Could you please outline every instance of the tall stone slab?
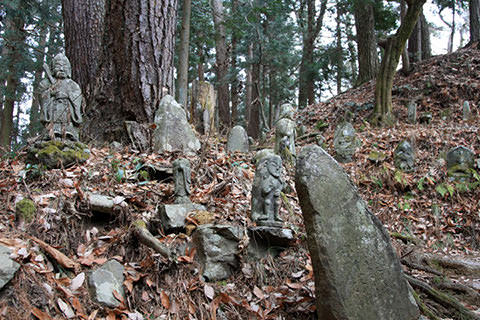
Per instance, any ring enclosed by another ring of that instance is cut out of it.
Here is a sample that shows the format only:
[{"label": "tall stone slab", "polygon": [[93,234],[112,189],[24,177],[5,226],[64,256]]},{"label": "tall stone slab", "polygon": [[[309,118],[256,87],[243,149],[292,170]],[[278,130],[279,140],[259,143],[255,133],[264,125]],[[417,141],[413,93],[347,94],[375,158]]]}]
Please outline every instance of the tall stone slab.
[{"label": "tall stone slab", "polygon": [[315,278],[318,319],[359,320],[381,319],[386,320],[411,320],[419,318],[419,311],[402,272],[399,260],[393,249],[388,235],[381,223],[369,210],[349,178],[337,162],[321,148],[317,146],[306,146],[297,158],[296,187],[306,228],[308,245],[312,260]]}]

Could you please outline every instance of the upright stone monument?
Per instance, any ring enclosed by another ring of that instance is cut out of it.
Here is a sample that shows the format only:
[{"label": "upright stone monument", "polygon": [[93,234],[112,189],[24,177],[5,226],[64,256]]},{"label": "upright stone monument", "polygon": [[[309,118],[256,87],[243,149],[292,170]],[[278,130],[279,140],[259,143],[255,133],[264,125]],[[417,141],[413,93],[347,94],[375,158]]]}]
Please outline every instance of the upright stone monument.
[{"label": "upright stone monument", "polygon": [[470,120],[471,115],[471,111],[469,102],[468,101],[464,101],[462,109],[462,117],[464,121],[466,121]]},{"label": "upright stone monument", "polygon": [[459,146],[449,150],[446,157],[447,169],[447,174],[452,180],[456,180],[460,181],[468,179],[472,176],[470,169],[473,169],[474,165],[474,159],[475,155],[473,151],[463,146]]},{"label": "upright stone monument", "polygon": [[412,147],[408,141],[404,140],[404,141],[400,142],[394,152],[394,163],[396,168],[402,171],[406,172],[410,172],[414,170],[415,155],[414,151]]},{"label": "upright stone monument", "polygon": [[175,204],[187,203],[191,203],[189,196],[190,196],[191,172],[190,167],[190,163],[186,158],[181,158],[173,161],[173,171],[175,187]]},{"label": "upright stone monument", "polygon": [[248,136],[245,130],[242,126],[238,125],[234,127],[233,127],[230,132],[228,136],[227,145],[227,150],[230,152],[234,152],[236,151],[245,153],[249,151],[249,147]]},{"label": "upright stone monument", "polygon": [[417,106],[415,102],[413,101],[408,102],[407,111],[408,122],[412,124],[415,124],[417,121]]},{"label": "upright stone monument", "polygon": [[280,108],[280,112],[279,119],[276,124],[275,149],[274,149],[276,154],[280,154],[283,160],[288,160],[289,157],[295,157],[296,155],[295,147],[296,127],[296,122],[293,120],[294,116],[294,108],[289,104],[283,104]]},{"label": "upright stone monument", "polygon": [[409,320],[418,319],[419,311],[402,271],[400,263],[391,244],[389,236],[382,224],[369,210],[349,178],[338,163],[319,146],[308,146],[303,148],[297,160],[295,183],[307,233],[307,240],[314,271],[316,300],[318,319],[353,320],[370,320],[374,319],[391,320]]},{"label": "upright stone monument", "polygon": [[358,146],[358,143],[356,139],[356,132],[352,124],[348,122],[342,122],[336,129],[334,133],[334,148],[336,152],[336,160],[344,163],[351,162],[354,154]]}]

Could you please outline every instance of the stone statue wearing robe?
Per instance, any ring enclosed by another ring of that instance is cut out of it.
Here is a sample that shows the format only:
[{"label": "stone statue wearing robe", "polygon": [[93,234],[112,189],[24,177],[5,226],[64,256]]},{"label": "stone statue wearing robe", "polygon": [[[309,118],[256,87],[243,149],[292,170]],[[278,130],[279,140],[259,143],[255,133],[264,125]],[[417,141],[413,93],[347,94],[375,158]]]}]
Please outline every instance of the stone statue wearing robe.
[{"label": "stone statue wearing robe", "polygon": [[190,190],[191,178],[191,173],[190,164],[188,160],[184,158],[174,160],[173,165],[173,169],[175,188],[174,192],[175,196],[175,203],[179,204],[192,203],[189,197],[191,192]]}]

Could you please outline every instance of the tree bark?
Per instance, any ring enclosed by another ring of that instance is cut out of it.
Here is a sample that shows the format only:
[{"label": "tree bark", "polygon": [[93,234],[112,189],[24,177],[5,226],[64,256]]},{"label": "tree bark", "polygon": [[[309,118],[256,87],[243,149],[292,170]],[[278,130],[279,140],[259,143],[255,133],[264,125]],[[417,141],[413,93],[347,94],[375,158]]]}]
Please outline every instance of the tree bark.
[{"label": "tree bark", "polygon": [[181,105],[186,109],[187,104],[188,88],[188,79],[189,57],[189,47],[190,27],[191,5],[191,0],[183,0],[182,24],[181,28],[178,58],[178,71],[176,91],[177,91],[176,96],[177,102]]},{"label": "tree bark", "polygon": [[476,43],[480,41],[480,0],[470,0],[469,2],[469,6],[470,34],[470,44]]},{"label": "tree bark", "polygon": [[[127,120],[145,124],[153,121],[155,110],[164,93],[174,94],[173,59],[177,0],[165,0],[161,1],[147,0],[132,1],[112,0],[105,2],[101,0],[91,0],[87,3],[82,1],[62,0],[65,6],[63,12],[66,34],[67,52],[76,75],[75,80],[80,83],[87,101],[86,116],[87,120],[84,129],[90,138],[98,141],[119,140],[128,141],[127,133],[124,128],[123,122]],[[95,35],[91,36],[93,27]]]},{"label": "tree bark", "polygon": [[231,118],[229,104],[229,91],[227,75],[228,77],[228,55],[226,43],[226,36],[224,22],[224,10],[222,0],[211,0],[210,3],[212,10],[215,28],[216,56],[217,93],[218,99],[219,122],[222,127],[229,128],[231,125]]},{"label": "tree bark", "polygon": [[[408,74],[409,73],[411,68],[410,65],[410,60],[407,47],[406,45],[402,52],[401,59],[402,57],[402,70],[404,74]],[[401,23],[403,22],[406,12],[406,5],[405,0],[401,0],[400,3],[400,15]]]},{"label": "tree bark", "polygon": [[343,58],[342,38],[341,25],[341,15],[342,15],[339,4],[337,6],[336,29],[336,43],[337,59],[336,64],[337,70],[336,79],[337,91],[337,95],[341,93],[342,89],[343,67],[344,69]]},{"label": "tree bark", "polygon": [[421,47],[422,61],[431,57],[431,48],[430,35],[430,31],[428,23],[425,16],[422,11],[420,16],[421,26]]},{"label": "tree bark", "polygon": [[[251,81],[251,104],[250,104],[248,121],[247,130],[248,135],[254,139],[258,139],[260,136],[260,110],[261,106],[260,95],[259,96],[260,90],[260,64],[258,61],[252,64]],[[258,45],[254,44],[255,48]]]},{"label": "tree bark", "polygon": [[[238,122],[238,106],[240,102],[240,82],[237,75],[237,45],[239,38],[237,32],[233,32],[231,46],[232,50],[231,55],[231,68],[233,76],[231,83],[231,101],[232,121],[232,125],[235,126]],[[232,14],[235,15],[238,9],[238,0],[232,0]]]},{"label": "tree bark", "polygon": [[373,122],[379,124],[391,124],[394,117],[392,111],[392,94],[393,80],[401,54],[404,49],[406,42],[410,36],[414,28],[419,16],[425,0],[406,0],[408,7],[405,17],[395,35],[391,36],[385,41],[384,48],[384,53],[377,78],[375,93],[375,104],[373,118]]},{"label": "tree bark", "polygon": [[377,50],[377,40],[374,27],[375,27],[374,12],[373,3],[368,0],[356,0],[354,4],[354,9],[355,23],[357,34],[357,40],[359,72],[357,80],[357,85],[359,85],[375,78],[377,74],[379,64]]}]

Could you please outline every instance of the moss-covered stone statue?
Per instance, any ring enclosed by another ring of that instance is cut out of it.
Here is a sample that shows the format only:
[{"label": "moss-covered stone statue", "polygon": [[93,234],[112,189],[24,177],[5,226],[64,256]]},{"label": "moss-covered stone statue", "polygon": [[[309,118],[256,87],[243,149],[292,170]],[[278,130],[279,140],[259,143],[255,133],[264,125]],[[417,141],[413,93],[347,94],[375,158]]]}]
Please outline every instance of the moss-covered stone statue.
[{"label": "moss-covered stone statue", "polygon": [[352,158],[355,153],[358,146],[358,142],[356,138],[356,132],[354,128],[351,123],[347,122],[342,122],[336,129],[334,135],[334,148],[336,152],[335,159],[340,162],[345,163],[351,162]]},{"label": "moss-covered stone statue", "polygon": [[279,216],[279,203],[281,190],[283,189],[285,183],[282,176],[282,159],[277,155],[271,154],[261,159],[258,164],[256,170],[252,188],[251,205],[251,218],[259,226],[264,226],[281,227],[283,223]]},{"label": "moss-covered stone statue", "polygon": [[282,159],[290,161],[290,159],[294,159],[296,155],[295,146],[296,130],[296,122],[293,120],[294,116],[294,108],[289,104],[284,104],[281,106],[279,119],[276,124],[275,149],[275,153],[281,155]]},{"label": "moss-covered stone statue", "polygon": [[446,157],[447,168],[447,172],[448,176],[451,180],[462,181],[468,180],[472,175],[471,169],[475,168],[474,167],[474,161],[475,155],[473,151],[463,146],[458,146],[449,150]]},{"label": "moss-covered stone statue", "polygon": [[404,140],[399,144],[395,150],[394,155],[394,163],[396,168],[404,172],[411,172],[414,170],[414,166],[415,156],[414,151],[412,147],[408,141]]},{"label": "moss-covered stone statue", "polygon": [[64,54],[60,53],[53,58],[52,65],[52,73],[46,64],[44,66],[47,78],[41,81],[39,87],[41,111],[41,120],[51,138],[59,138],[63,140],[79,141],[78,127],[83,121],[81,108],[83,99],[80,87],[76,82],[71,79],[71,66],[67,57]]},{"label": "moss-covered stone statue", "polygon": [[191,179],[191,175],[190,164],[188,160],[184,158],[180,158],[173,162],[173,169],[175,188],[175,203],[178,204],[192,203],[189,197],[191,192],[190,189]]}]

